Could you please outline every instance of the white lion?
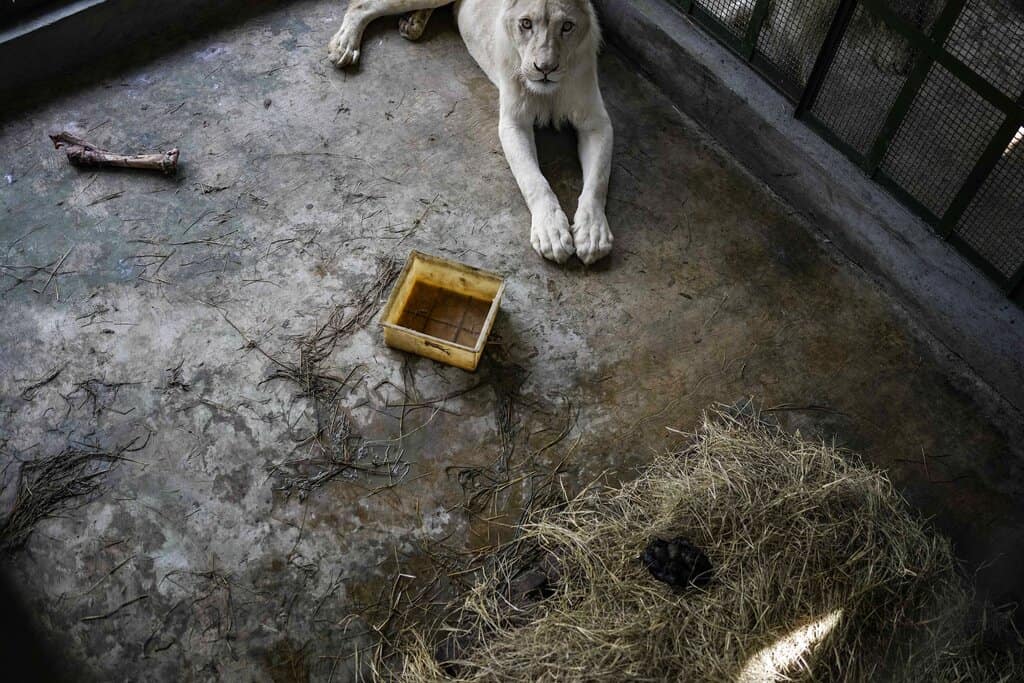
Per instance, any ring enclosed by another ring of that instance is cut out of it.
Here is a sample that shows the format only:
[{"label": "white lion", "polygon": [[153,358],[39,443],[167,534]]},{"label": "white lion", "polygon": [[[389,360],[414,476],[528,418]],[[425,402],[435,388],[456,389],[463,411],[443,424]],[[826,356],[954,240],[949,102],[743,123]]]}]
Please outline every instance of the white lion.
[{"label": "white lion", "polygon": [[[562,264],[575,253],[586,264],[594,263],[611,252],[613,238],[605,214],[613,144],[612,126],[599,89],[596,58],[601,38],[596,16],[589,0],[456,0],[454,10],[459,30],[471,55],[499,90],[500,110],[499,132],[505,155],[532,214],[531,242],[535,250],[546,258]],[[374,19],[386,15],[410,13],[399,22],[402,35],[414,40],[420,37],[432,10],[452,0],[351,0],[340,29],[329,43],[329,59],[340,68],[357,63],[364,29]],[[571,227],[558,199],[539,169],[533,125],[559,125],[567,122],[577,130],[584,185]]]}]

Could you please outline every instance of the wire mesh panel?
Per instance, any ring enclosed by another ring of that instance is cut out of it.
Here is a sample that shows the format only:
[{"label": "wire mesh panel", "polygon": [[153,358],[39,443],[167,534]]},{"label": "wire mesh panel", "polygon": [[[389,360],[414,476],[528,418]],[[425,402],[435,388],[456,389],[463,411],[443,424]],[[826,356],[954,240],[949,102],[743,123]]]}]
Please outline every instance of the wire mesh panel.
[{"label": "wire mesh panel", "polygon": [[967,86],[941,65],[934,64],[891,144],[881,166],[881,171],[934,215],[941,218],[1005,118],[1004,114]]},{"label": "wire mesh panel", "polygon": [[780,76],[802,87],[806,82],[825,37],[831,20],[839,4],[839,0],[819,0],[813,4],[796,0],[774,0],[758,37],[756,48],[758,53],[776,67]]},{"label": "wire mesh panel", "polygon": [[895,34],[867,31],[871,16],[859,5],[840,44],[828,73],[811,109],[811,115],[859,155],[865,155],[878,134],[906,79],[901,69],[894,69],[892,65],[902,65],[908,54],[911,62],[915,54],[906,41]]},{"label": "wire mesh panel", "polygon": [[695,0],[694,5],[708,13],[737,38],[743,38],[757,0]]},{"label": "wire mesh panel", "polygon": [[1024,3],[1019,0],[968,0],[946,42],[945,49],[1002,91],[1007,96],[1015,98],[1024,92]]},{"label": "wire mesh panel", "polygon": [[1024,127],[1023,126],[1001,157],[994,170],[988,177],[962,218],[955,233],[1005,277],[1010,278],[1024,263]]},{"label": "wire mesh panel", "polygon": [[[796,113],[881,182],[995,278],[1012,294],[1024,278],[1024,0],[675,0],[714,35],[797,103]],[[1015,144],[1005,146],[1019,127]]]}]

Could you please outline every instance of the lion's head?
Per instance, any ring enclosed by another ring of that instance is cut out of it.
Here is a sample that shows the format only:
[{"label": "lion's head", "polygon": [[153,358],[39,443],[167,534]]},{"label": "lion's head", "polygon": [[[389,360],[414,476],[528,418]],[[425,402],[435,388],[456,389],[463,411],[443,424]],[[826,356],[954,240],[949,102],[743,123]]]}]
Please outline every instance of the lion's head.
[{"label": "lion's head", "polygon": [[502,16],[502,23],[508,39],[518,54],[519,62],[516,74],[531,92],[539,94],[551,94],[557,91],[562,81],[580,61],[595,55],[600,41],[600,31],[595,13],[589,0],[505,0]]}]

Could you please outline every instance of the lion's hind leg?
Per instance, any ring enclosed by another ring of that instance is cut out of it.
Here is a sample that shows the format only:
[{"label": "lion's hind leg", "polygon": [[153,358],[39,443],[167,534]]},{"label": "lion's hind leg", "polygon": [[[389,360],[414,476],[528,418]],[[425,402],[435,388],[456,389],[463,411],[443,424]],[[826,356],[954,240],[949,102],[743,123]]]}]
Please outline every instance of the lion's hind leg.
[{"label": "lion's hind leg", "polygon": [[[341,68],[356,64],[359,60],[363,33],[369,23],[375,19],[389,15],[398,15],[409,12],[417,13],[422,10],[433,9],[450,3],[453,0],[350,0],[341,26],[328,45],[328,58],[332,63]],[[426,24],[425,18],[422,22],[424,28]]]},{"label": "lion's hind leg", "polygon": [[399,21],[399,32],[401,36],[411,41],[416,41],[421,38],[426,28],[434,9],[424,9],[411,12],[401,17]]}]

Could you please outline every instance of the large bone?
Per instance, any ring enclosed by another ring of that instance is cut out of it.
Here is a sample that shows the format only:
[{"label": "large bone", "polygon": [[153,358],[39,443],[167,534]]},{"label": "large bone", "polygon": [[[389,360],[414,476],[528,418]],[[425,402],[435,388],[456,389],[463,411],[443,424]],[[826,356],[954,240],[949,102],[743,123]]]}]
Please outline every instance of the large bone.
[{"label": "large bone", "polygon": [[57,149],[64,149],[70,163],[77,166],[96,167],[118,167],[149,170],[158,170],[168,175],[176,173],[179,154],[179,150],[175,148],[163,153],[134,155],[119,154],[100,149],[90,143],[64,131],[49,136]]}]

